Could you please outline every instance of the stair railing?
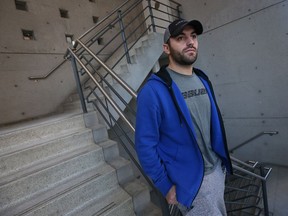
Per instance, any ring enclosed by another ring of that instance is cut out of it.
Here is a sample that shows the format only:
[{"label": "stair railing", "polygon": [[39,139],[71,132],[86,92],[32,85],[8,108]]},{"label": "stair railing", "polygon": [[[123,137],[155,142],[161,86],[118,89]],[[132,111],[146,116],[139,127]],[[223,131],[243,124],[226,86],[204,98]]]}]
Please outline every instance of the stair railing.
[{"label": "stair railing", "polygon": [[[181,14],[180,8],[180,4],[174,2],[170,3],[176,6],[173,7],[170,5],[159,3],[158,10],[156,10],[155,5],[153,8],[151,1],[157,3],[157,1],[147,0],[149,1],[137,0],[128,0],[114,10],[96,25],[80,36],[80,38],[75,41],[73,48],[67,50],[65,57],[69,58],[70,51],[73,51],[92,72],[94,78],[101,83],[104,83],[103,79],[114,79],[115,77],[111,78],[111,74],[102,69],[101,73],[99,69],[104,65],[99,63],[99,60],[106,64],[109,68],[114,69],[124,57],[131,63],[129,52],[135,45],[142,36],[151,32],[151,28],[156,30],[165,29],[169,22],[179,17],[175,16]],[[80,69],[81,75],[84,75],[81,80],[82,86],[89,90],[89,82],[91,78],[85,74],[85,70]],[[108,34],[109,36],[103,45],[96,44],[99,40],[104,38]],[[93,49],[94,57],[89,54],[85,48]],[[114,31],[118,22],[121,28],[118,31]],[[87,110],[84,102],[81,102],[83,110]],[[157,21],[165,21],[163,25],[158,24]],[[168,19],[161,18],[161,14],[165,15]],[[153,16],[153,11],[157,11],[157,16]],[[143,6],[143,2],[147,2],[147,5]],[[108,57],[114,55],[113,59]],[[98,60],[94,60],[97,55]],[[166,11],[162,9],[166,7]],[[113,30],[113,34],[109,31]],[[135,15],[132,18],[131,14]],[[84,43],[85,47],[82,46]]]},{"label": "stair railing", "polygon": [[47,78],[60,68],[65,62],[66,64],[66,60],[68,59],[65,59],[60,62],[61,63],[56,64],[56,66],[51,69],[46,75],[38,76],[32,76],[28,77],[29,80],[33,80],[35,81],[42,80]]},{"label": "stair railing", "polygon": [[261,132],[245,141],[240,144],[237,145],[229,150],[230,153],[232,153],[236,150],[244,146],[258,138],[264,135],[269,135],[271,136],[276,135],[280,132],[276,131],[264,131],[262,132]]},{"label": "stair railing", "polygon": [[[235,215],[232,213],[247,213],[253,215],[259,215],[263,213],[265,216],[269,216],[269,212],[267,192],[266,182],[273,168],[268,168],[263,164],[258,162],[252,161],[247,162],[249,163],[242,162],[242,161],[231,156],[232,164],[234,171],[234,175],[226,177],[225,195],[226,199],[225,200],[228,215]],[[235,186],[235,181],[238,181],[237,186]],[[262,199],[263,205],[259,205]],[[255,201],[251,203],[251,199]],[[257,181],[261,182],[258,185]]]},{"label": "stair railing", "polygon": [[[126,117],[117,104],[97,81],[86,67],[77,56],[77,55],[72,52],[72,50],[69,50],[71,53],[73,60],[71,61],[75,64],[74,67],[73,67],[77,74],[76,63],[76,61],[85,71],[90,77],[94,83],[98,88],[101,92],[105,98],[112,106],[117,113],[120,116],[133,132],[135,132],[135,130],[132,124]],[[165,216],[169,216],[170,215],[169,211],[168,206],[164,199],[158,191],[150,179],[145,174],[143,170],[138,162],[127,146],[125,142],[120,142],[120,143],[127,153],[135,166],[136,166],[150,186],[158,195],[160,199],[161,206],[163,215]],[[103,108],[104,106],[105,108],[104,110],[108,110],[106,105],[102,101],[98,94],[96,94],[94,90],[93,93],[97,99],[98,103],[94,100],[92,102],[106,123],[109,127],[114,128],[115,124],[117,125],[117,119],[109,112],[108,111],[109,118],[107,118],[106,114],[102,112],[104,111],[100,108],[98,104],[99,102]],[[134,93],[132,89],[126,86],[125,82],[122,82],[123,86],[129,88],[129,93],[130,91],[136,98],[136,94],[134,95]],[[126,134],[123,130],[121,126],[119,128],[125,136]],[[113,120],[114,124],[111,124],[111,119]],[[130,144],[132,145],[133,141],[130,140]],[[109,72],[113,72],[113,71],[109,69],[108,68]]]},{"label": "stair railing", "polygon": [[[162,215],[167,216],[172,214],[176,216],[177,209],[172,206],[170,210],[165,199],[155,187],[151,181],[145,174],[135,157],[134,140],[128,133],[134,134],[135,129],[131,122],[131,118],[124,114],[127,110],[135,116],[136,111],[129,107],[129,101],[134,98],[138,97],[135,91],[113,70],[126,55],[127,62],[131,64],[129,52],[141,38],[151,32],[161,29],[165,29],[169,22],[176,17],[174,14],[180,14],[179,5],[175,8],[163,12],[171,19],[166,19],[166,24],[161,26],[154,21],[158,19],[153,16],[154,7],[150,3],[158,1],[136,1],[129,0],[114,10],[94,27],[83,34],[80,38],[75,41],[73,48],[68,48],[65,57],[71,60],[72,65],[83,112],[88,112],[86,103],[92,103],[108,127],[118,137],[122,137],[118,141],[122,146],[144,178],[159,198],[159,202],[161,206]],[[116,83],[123,88],[124,95],[119,94],[110,83]],[[119,125],[118,120],[124,121],[126,126]],[[101,39],[104,39],[104,44],[101,44]],[[112,62],[110,56],[115,56]],[[143,6],[143,2],[147,2],[148,4]],[[88,90],[88,94],[83,94]],[[131,14],[135,15],[132,18]]]}]

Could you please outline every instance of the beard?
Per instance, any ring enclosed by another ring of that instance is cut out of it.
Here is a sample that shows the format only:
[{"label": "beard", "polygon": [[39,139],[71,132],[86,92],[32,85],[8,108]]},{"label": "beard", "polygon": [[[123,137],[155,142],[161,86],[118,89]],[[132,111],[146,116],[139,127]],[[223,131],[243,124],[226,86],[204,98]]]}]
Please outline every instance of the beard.
[{"label": "beard", "polygon": [[190,55],[192,56],[186,54],[185,56],[185,49],[181,52],[177,51],[170,46],[169,45],[170,49],[170,53],[171,57],[174,61],[180,65],[192,65],[197,59],[198,53],[196,49],[195,52],[195,56],[193,55],[194,56]]}]

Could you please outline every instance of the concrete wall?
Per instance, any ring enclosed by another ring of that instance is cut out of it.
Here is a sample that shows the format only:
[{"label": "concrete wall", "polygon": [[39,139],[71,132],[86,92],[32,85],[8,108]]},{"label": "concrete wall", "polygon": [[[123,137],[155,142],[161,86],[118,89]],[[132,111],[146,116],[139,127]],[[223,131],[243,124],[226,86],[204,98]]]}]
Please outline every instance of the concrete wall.
[{"label": "concrete wall", "polygon": [[[93,2],[86,0],[52,0],[48,1],[30,0],[22,0],[27,3],[28,11],[16,10],[15,4],[14,0],[0,0],[0,25],[1,29],[0,44],[0,118],[0,125],[23,120],[47,114],[55,111],[59,106],[75,88],[75,83],[70,63],[69,61],[65,64],[55,73],[47,79],[36,82],[28,80],[28,76],[40,76],[45,75],[54,67],[63,60],[64,53],[69,45],[66,41],[66,34],[73,35],[75,39],[94,25],[92,17],[96,16],[100,18],[105,16],[113,9],[119,5],[125,0],[96,0]],[[35,40],[24,40],[22,34],[22,29],[34,31]],[[68,18],[64,18],[60,17],[59,9],[63,9],[68,11]]]},{"label": "concrete wall", "polygon": [[213,83],[218,101],[222,111],[226,127],[229,146],[231,148],[243,142],[261,132],[274,130],[279,131],[279,135],[273,136],[263,136],[251,142],[245,146],[235,151],[234,155],[243,160],[256,160],[288,166],[288,160],[287,156],[288,148],[288,102],[287,98],[288,86],[288,78],[287,74],[288,62],[288,2],[276,0],[240,0],[209,0],[205,1],[199,0],[182,0],[183,16],[188,19],[198,19],[204,24],[204,33],[200,38],[200,52],[196,66],[206,71]]}]

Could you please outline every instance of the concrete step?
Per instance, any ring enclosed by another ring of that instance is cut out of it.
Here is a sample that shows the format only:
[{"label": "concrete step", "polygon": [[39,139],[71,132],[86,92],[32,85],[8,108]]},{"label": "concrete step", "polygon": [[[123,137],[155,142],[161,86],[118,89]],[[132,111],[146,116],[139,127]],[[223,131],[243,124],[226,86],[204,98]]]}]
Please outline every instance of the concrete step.
[{"label": "concrete step", "polygon": [[0,195],[0,209],[5,209],[10,207],[18,203],[28,199],[42,192],[46,191],[50,189],[55,185],[59,184],[67,179],[71,179],[87,170],[94,168],[102,164],[104,159],[102,149],[96,145],[92,145],[85,148],[80,149],[61,156],[62,157],[55,157],[54,159],[30,168],[11,176],[6,176],[6,178],[1,178]]},{"label": "concrete step", "polygon": [[116,188],[110,192],[105,196],[100,198],[94,199],[87,203],[83,206],[68,214],[66,215],[69,216],[80,216],[78,215],[85,216],[98,215],[113,216],[117,215],[118,216],[134,216],[135,214],[133,208],[132,198],[122,189],[120,188]]},{"label": "concrete step", "polygon": [[120,185],[123,185],[128,182],[133,180],[135,178],[134,175],[133,170],[131,164],[131,162],[121,157],[118,157],[108,162],[112,167],[116,169],[117,177],[118,181]]},{"label": "concrete step", "polygon": [[122,186],[129,195],[132,196],[133,201],[134,209],[136,213],[137,214],[145,210],[150,202],[150,194],[148,186],[143,183],[140,180],[136,179],[132,180],[134,181],[130,181],[122,185]]},{"label": "concrete step", "polygon": [[62,118],[60,114],[59,118],[49,118],[46,120],[41,122],[37,121],[31,121],[24,124],[19,124],[20,126],[16,125],[12,127],[5,128],[0,131],[0,149],[1,151],[0,156],[16,150],[22,145],[29,146],[34,145],[35,143],[47,141],[52,137],[57,137],[77,131],[85,126],[84,122],[83,115],[74,115],[62,116]]},{"label": "concrete step", "polygon": [[[0,211],[0,215],[4,216],[7,215],[35,215],[39,216],[54,215],[63,215],[70,214],[88,205],[93,201],[90,200],[102,200],[102,197],[106,197],[112,191],[119,187],[117,182],[115,170],[107,164],[102,164],[102,165],[83,172],[58,184],[53,186],[50,190],[44,191],[33,196],[29,199],[25,199]],[[95,209],[95,212],[99,211],[101,209]]]},{"label": "concrete step", "polygon": [[[68,102],[64,103],[63,106],[63,111],[69,111],[73,110],[76,111],[76,110],[80,112],[82,111],[83,113],[81,102],[80,100],[76,100],[78,101]],[[93,111],[93,107],[91,103],[86,103],[86,109],[89,111]]]},{"label": "concrete step", "polygon": [[114,160],[115,158],[119,157],[119,149],[117,144],[118,143],[114,141],[109,139],[110,140],[107,140],[103,142],[99,143],[99,147],[100,145],[103,149],[104,155],[105,160],[109,162],[110,161]]},{"label": "concrete step", "polygon": [[[80,99],[78,92],[76,92],[78,91],[74,92],[66,99],[64,103],[67,103],[77,101]],[[87,89],[85,89],[83,93],[84,97],[85,97],[91,92]]]},{"label": "concrete step", "polygon": [[46,161],[54,157],[60,157],[64,153],[77,149],[85,147],[93,143],[92,131],[85,128],[71,134],[66,135],[56,139],[41,143],[37,143],[36,145],[20,149],[5,155],[1,156],[0,171],[1,169],[0,177],[6,176],[14,172],[17,172],[22,169],[29,166]]},{"label": "concrete step", "polygon": [[136,215],[138,216],[162,216],[162,213],[160,208],[151,202],[146,206],[146,208],[141,211]]},{"label": "concrete step", "polygon": [[121,157],[117,157],[112,160],[108,162],[112,167],[116,169],[117,177],[119,183],[124,189],[132,198],[134,210],[137,216],[158,216],[162,215],[161,210],[155,205],[150,201],[150,194],[148,186],[141,181],[135,178],[131,162]]}]

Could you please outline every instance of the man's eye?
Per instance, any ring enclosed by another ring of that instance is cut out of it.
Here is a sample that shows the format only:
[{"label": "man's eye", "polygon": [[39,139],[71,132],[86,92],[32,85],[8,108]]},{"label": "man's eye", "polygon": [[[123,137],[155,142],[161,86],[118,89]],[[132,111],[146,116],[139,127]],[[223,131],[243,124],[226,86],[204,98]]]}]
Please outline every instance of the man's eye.
[{"label": "man's eye", "polygon": [[192,34],[191,38],[192,37],[194,39],[198,38],[197,37],[197,34]]},{"label": "man's eye", "polygon": [[177,37],[178,42],[179,41],[181,41],[185,38],[183,37],[179,36],[181,37]]}]

